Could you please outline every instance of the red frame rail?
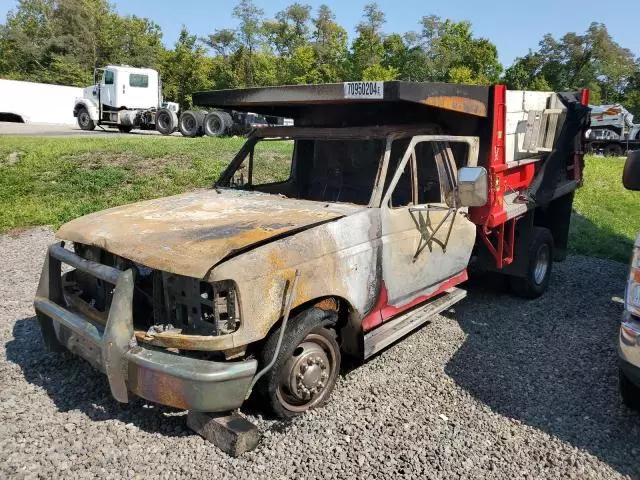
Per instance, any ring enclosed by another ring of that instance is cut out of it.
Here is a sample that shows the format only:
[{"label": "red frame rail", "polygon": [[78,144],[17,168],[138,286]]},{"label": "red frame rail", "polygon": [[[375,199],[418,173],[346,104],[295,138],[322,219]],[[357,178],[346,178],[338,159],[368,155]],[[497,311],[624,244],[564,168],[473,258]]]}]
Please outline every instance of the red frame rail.
[{"label": "red frame rail", "polygon": [[[509,166],[506,162],[506,95],[507,89],[505,85],[495,85],[493,89],[493,101],[492,136],[489,160],[486,165],[489,181],[489,190],[488,201],[485,206],[470,208],[470,218],[477,226],[478,235],[496,261],[496,267],[501,268],[512,263],[514,258],[515,240],[515,224],[519,217],[508,219],[504,206],[504,195],[509,192],[518,192],[530,185],[535,175],[535,163]],[[574,158],[573,167],[575,181],[581,184],[582,180],[582,172],[583,152],[577,152]],[[584,88],[581,92],[581,104],[588,105],[589,100],[589,90]]]}]

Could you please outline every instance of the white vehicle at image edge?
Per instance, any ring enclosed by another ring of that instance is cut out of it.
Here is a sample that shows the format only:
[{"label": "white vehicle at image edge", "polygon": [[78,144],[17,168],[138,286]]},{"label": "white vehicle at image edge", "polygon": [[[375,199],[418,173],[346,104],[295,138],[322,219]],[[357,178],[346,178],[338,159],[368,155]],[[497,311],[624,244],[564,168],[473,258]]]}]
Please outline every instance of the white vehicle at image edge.
[{"label": "white vehicle at image edge", "polygon": [[[619,336],[619,364],[620,390],[623,402],[630,407],[640,411],[640,233],[635,241],[625,295],[625,306]],[[623,185],[629,190],[640,191],[640,150],[629,153],[625,166],[623,176]]]}]

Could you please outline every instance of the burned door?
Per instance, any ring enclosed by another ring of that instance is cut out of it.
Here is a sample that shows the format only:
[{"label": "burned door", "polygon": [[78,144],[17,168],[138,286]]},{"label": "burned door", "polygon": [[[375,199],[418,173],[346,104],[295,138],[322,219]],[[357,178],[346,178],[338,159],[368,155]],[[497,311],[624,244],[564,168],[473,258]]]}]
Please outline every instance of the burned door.
[{"label": "burned door", "polygon": [[[385,192],[381,206],[382,234],[382,275],[387,292],[388,303],[395,307],[401,307],[437,290],[440,285],[464,271],[468,263],[475,238],[475,225],[466,218],[466,208],[458,208],[455,193],[456,165],[448,143],[437,139],[451,137],[421,136],[405,141],[406,148],[400,161],[394,160],[401,149],[394,145],[389,159],[389,173],[392,177]],[[394,162],[399,164],[394,176]]]}]

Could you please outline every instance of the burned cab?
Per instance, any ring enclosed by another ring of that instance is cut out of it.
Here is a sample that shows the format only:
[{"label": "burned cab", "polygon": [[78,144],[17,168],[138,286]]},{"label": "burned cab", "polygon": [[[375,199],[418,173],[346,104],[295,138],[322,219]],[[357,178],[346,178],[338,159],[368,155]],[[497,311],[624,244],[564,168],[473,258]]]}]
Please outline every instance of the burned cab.
[{"label": "burned cab", "polygon": [[546,92],[507,92],[505,88],[375,81],[372,85],[340,84],[203,92],[193,98],[201,106],[295,118],[295,126],[261,128],[252,134],[212,188],[113,208],[73,220],[58,230],[59,243],[50,246],[34,304],[46,344],[53,349],[65,347],[88,360],[107,375],[113,396],[124,403],[134,394],[154,402],[198,411],[215,412],[238,408],[252,391],[267,409],[281,417],[292,417],[327,401],[336,381],[343,355],[366,359],[466,296],[459,285],[467,279],[467,267],[472,256],[480,266],[508,274],[515,291],[526,297],[538,297],[548,288],[553,258],[562,256],[573,195],[581,180],[580,145],[584,97]]}]

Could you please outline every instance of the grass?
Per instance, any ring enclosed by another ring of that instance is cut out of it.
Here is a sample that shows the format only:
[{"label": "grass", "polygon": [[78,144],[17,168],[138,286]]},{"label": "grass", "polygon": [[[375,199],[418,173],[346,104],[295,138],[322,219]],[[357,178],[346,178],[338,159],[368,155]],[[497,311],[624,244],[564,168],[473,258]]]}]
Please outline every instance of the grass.
[{"label": "grass", "polygon": [[[135,201],[174,194],[211,185],[242,145],[243,138],[213,139],[119,137],[105,138],[48,138],[0,136],[0,232],[47,224],[56,228],[66,221],[97,210]],[[587,157],[584,186],[578,191],[574,205],[575,212],[572,220],[570,244],[572,252],[627,262],[633,240],[640,227],[640,193],[625,191],[620,182],[624,161],[620,159]],[[254,174],[259,181],[266,181],[286,178],[292,146],[291,141],[267,142],[262,149],[256,149]]]},{"label": "grass", "polygon": [[0,232],[31,226],[46,224],[56,227],[69,220],[94,211],[139,200],[175,194],[196,188],[210,186],[241,147],[245,139],[233,138],[211,140],[207,138],[190,139],[176,138],[100,138],[47,138],[0,136]]},{"label": "grass", "polygon": [[587,157],[584,175],[584,185],[576,194],[570,234],[570,249],[574,253],[628,262],[630,258],[633,242],[640,228],[640,193],[625,190],[621,180],[625,160],[621,158],[603,157]]}]

